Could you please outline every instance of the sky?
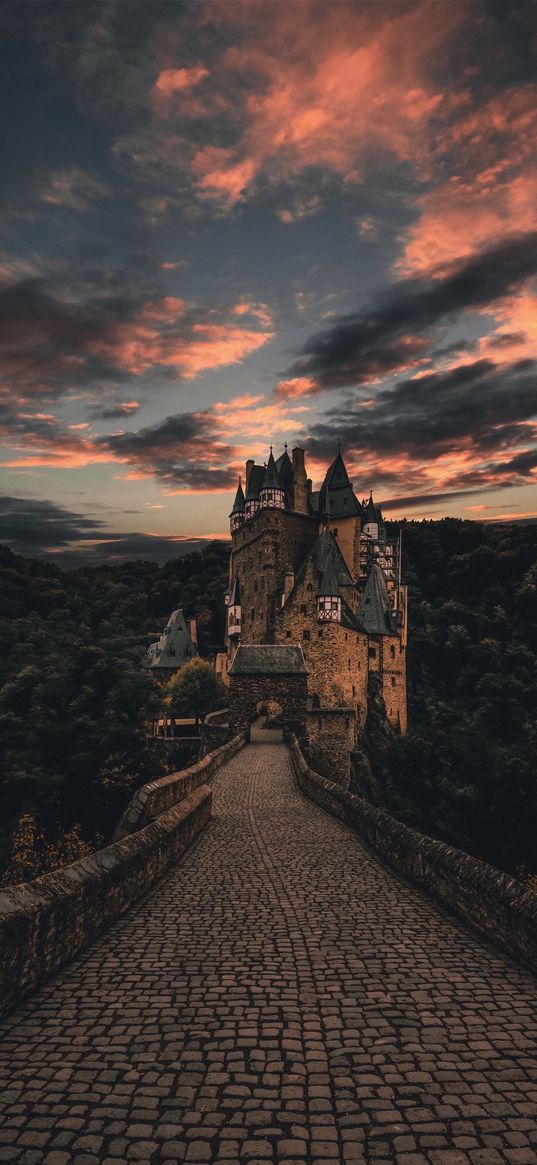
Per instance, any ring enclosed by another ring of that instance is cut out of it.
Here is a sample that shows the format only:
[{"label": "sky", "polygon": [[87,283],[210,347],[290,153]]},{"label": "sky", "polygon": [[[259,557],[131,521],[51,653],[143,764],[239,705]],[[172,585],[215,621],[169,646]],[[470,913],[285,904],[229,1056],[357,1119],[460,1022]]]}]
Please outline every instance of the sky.
[{"label": "sky", "polygon": [[7,3],[0,6],[2,182],[0,189],[0,423],[2,427],[0,539],[19,553],[45,555],[63,565],[140,557],[164,561],[213,537],[225,537],[237,479],[250,455],[262,462],[288,444],[306,448],[308,472],[317,486],[340,444],[359,498],[372,490],[389,518],[523,519],[537,516],[537,8],[533,2],[469,0],[277,0],[90,0]]}]

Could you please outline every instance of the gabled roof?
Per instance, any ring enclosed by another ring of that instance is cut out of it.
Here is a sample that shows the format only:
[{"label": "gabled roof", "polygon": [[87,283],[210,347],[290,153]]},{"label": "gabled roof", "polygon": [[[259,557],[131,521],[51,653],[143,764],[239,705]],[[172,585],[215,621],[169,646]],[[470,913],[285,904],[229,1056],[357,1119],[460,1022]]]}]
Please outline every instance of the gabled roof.
[{"label": "gabled roof", "polygon": [[348,486],[352,487],[340,450],[338,454],[327,470],[323,484],[324,487],[335,488],[340,488]]},{"label": "gabled roof", "polygon": [[171,615],[165,628],[158,641],[151,643],[142,662],[142,668],[155,669],[179,669],[187,662],[197,654],[197,649],[192,639],[181,609],[176,609]]},{"label": "gabled roof", "polygon": [[246,497],[246,501],[258,499],[260,489],[263,484],[266,470],[266,466],[259,466],[254,464],[251,469],[247,484]]},{"label": "gabled roof", "polygon": [[379,635],[392,635],[397,634],[395,618],[390,602],[386,586],[385,576],[379,565],[375,564],[370,571],[357,613],[357,619],[368,634]]},{"label": "gabled roof", "polygon": [[234,578],[230,592],[229,601],[229,606],[241,606],[241,600],[239,579],[238,576]]},{"label": "gabled roof", "polygon": [[228,672],[230,676],[253,675],[307,675],[307,670],[301,646],[259,645],[241,645],[238,648]]},{"label": "gabled roof", "polygon": [[239,477],[239,481],[233,506],[232,511],[233,514],[243,512],[245,508],[245,502],[241,479]]},{"label": "gabled roof", "polygon": [[273,455],[271,447],[270,454],[265,473],[261,489],[283,489],[283,487]]}]

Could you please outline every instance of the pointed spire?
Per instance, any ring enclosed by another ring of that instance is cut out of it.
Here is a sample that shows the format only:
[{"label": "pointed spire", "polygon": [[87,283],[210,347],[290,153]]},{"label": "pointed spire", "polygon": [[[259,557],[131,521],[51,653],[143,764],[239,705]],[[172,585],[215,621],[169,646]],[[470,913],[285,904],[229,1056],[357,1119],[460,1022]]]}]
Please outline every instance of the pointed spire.
[{"label": "pointed spire", "polygon": [[244,512],[245,506],[245,502],[244,493],[242,487],[242,482],[240,476],[232,510],[232,513],[240,513]]},{"label": "pointed spire", "polygon": [[271,445],[269,459],[267,464],[264,478],[261,489],[282,489],[282,484],[274,458]]},{"label": "pointed spire", "polygon": [[337,578],[335,564],[331,554],[327,562],[326,568],[323,574],[322,580],[317,591],[319,596],[328,597],[341,598],[341,594]]},{"label": "pointed spire", "polygon": [[373,564],[363,592],[357,615],[358,619],[365,631],[369,634],[386,635],[395,633],[393,614],[387,590],[384,572],[378,564]]}]

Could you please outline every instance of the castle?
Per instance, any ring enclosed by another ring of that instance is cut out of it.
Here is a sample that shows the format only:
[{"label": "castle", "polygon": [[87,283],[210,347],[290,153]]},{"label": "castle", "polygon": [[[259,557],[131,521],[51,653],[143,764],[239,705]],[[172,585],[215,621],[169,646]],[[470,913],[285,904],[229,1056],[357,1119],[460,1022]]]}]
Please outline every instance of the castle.
[{"label": "castle", "polygon": [[389,541],[380,508],[372,499],[358,501],[340,452],[329,467],[320,490],[314,492],[306,471],[304,451],[295,447],[290,458],[287,447],[276,461],[271,450],[267,465],[246,462],[245,491],[240,480],[230,518],[232,547],[227,600],[227,651],[216,664],[224,678],[238,691],[240,683],[259,681],[252,689],[256,695],[276,693],[269,677],[279,675],[280,688],[287,675],[291,703],[302,684],[305,692],[302,738],[313,766],[330,776],[336,767],[344,784],[349,781],[351,751],[357,747],[365,724],[372,675],[383,697],[388,719],[401,733],[407,730],[406,682],[407,592],[400,579],[400,544]]}]

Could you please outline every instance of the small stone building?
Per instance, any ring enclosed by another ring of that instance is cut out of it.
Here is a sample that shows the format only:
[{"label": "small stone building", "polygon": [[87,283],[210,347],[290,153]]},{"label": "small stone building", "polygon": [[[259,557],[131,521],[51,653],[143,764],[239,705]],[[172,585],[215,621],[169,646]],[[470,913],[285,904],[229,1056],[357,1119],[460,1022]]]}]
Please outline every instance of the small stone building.
[{"label": "small stone building", "polygon": [[305,736],[307,701],[307,670],[301,646],[255,645],[239,645],[228,673],[229,681],[231,714],[236,731],[241,731],[248,728],[259,706],[268,702],[279,705],[281,712],[279,722],[283,728],[294,732],[303,742]]},{"label": "small stone building", "polygon": [[191,619],[188,625],[180,608],[172,612],[166,626],[159,639],[150,645],[142,662],[142,667],[152,673],[154,677],[164,682],[184,666],[191,659],[198,654],[197,644],[196,621]]}]

